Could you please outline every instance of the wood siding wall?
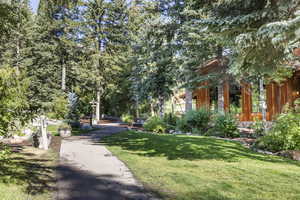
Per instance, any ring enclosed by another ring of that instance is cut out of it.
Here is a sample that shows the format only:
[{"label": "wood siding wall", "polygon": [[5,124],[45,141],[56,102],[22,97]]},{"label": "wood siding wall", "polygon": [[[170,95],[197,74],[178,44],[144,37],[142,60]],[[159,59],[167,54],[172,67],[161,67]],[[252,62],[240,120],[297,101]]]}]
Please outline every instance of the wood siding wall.
[{"label": "wood siding wall", "polygon": [[[266,85],[266,93],[267,115],[267,120],[273,120],[277,115],[283,111],[284,106],[288,104],[292,106],[295,99],[300,97],[300,86],[295,85],[300,83],[296,81],[297,77],[299,80],[300,74],[295,76],[280,84],[276,83],[270,83]],[[241,91],[242,105],[242,113],[240,113],[239,117],[241,121],[252,121],[256,118],[260,119],[262,118],[261,113],[252,113],[252,101],[251,84],[247,83],[242,83]],[[196,108],[198,109],[204,107],[210,109],[210,90],[208,87],[208,81],[201,83],[200,88],[193,92],[196,97]],[[230,100],[229,91],[230,89],[228,81],[225,81],[223,86],[224,94],[224,110],[229,113],[230,105]],[[299,96],[294,96],[296,92]]]},{"label": "wood siding wall", "polygon": [[200,88],[196,90],[196,95],[195,95],[197,100],[196,101],[196,108],[199,109],[204,107],[205,108],[209,109],[210,105],[210,95],[208,86],[208,82],[206,81],[204,82],[200,85]]}]

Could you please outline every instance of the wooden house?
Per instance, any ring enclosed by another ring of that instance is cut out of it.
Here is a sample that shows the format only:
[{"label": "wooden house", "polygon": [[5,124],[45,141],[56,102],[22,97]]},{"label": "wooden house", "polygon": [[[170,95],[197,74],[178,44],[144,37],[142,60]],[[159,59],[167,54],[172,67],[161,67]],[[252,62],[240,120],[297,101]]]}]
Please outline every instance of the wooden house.
[{"label": "wooden house", "polygon": [[[254,107],[254,97],[257,98],[258,94],[254,95],[254,87],[253,83],[241,82],[233,84],[234,80],[229,78],[221,81],[221,85],[219,89],[216,89],[216,86],[211,86],[207,80],[200,83],[200,87],[193,92],[193,97],[196,102],[196,108],[205,107],[211,109],[216,104],[216,95],[219,102],[222,97],[222,107],[225,112],[232,112],[233,104],[238,105],[239,109],[235,113],[241,121],[253,121],[256,119],[262,119],[262,111],[258,109],[257,101]],[[280,83],[271,82],[264,85],[266,110],[266,118],[268,121],[272,121],[276,115],[282,112],[283,108],[286,104],[292,105],[297,98],[300,98],[300,66],[295,66],[295,71],[292,77]],[[207,64],[198,71],[201,75],[207,75],[211,73],[225,73],[226,69],[219,59],[215,59]],[[216,91],[220,93],[217,96]]]}]

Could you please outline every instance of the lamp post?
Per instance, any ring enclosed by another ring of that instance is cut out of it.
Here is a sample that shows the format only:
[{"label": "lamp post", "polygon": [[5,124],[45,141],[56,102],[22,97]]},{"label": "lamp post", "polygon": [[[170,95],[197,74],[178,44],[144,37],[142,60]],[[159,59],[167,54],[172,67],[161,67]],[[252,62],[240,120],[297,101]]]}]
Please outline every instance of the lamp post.
[{"label": "lamp post", "polygon": [[93,99],[90,103],[92,108],[91,113],[90,120],[90,124],[91,126],[95,124],[95,121],[94,123],[95,120],[94,121],[95,118],[95,111],[97,104],[97,102]]}]

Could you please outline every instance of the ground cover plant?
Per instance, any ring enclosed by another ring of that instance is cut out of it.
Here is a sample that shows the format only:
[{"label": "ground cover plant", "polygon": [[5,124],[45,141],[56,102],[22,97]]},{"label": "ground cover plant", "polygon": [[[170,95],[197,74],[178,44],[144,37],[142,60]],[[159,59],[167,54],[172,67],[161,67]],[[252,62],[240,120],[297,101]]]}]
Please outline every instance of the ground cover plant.
[{"label": "ground cover plant", "polygon": [[279,157],[256,153],[236,142],[201,136],[193,136],[139,133],[130,131],[104,138],[102,141],[109,149],[115,155],[127,164],[134,174],[145,186],[159,194],[164,199],[171,200],[243,200],[247,199],[256,200],[296,200],[300,199],[300,188],[298,187],[300,179],[300,163]]},{"label": "ground cover plant", "polygon": [[133,116],[129,114],[123,114],[121,117],[122,121],[129,124],[130,125],[132,125],[134,122],[134,116]]},{"label": "ground cover plant", "polygon": [[299,150],[300,152],[300,113],[290,111],[290,112],[280,114],[275,121],[273,126],[270,131],[266,133],[266,135],[258,139],[256,146],[259,148],[265,149],[270,151],[277,152],[283,150]]},{"label": "ground cover plant", "polygon": [[[72,135],[75,136],[76,136],[88,133],[92,131],[99,130],[101,129],[99,128],[93,128],[89,130],[87,129],[82,129],[79,127],[72,127],[71,132]],[[53,135],[55,136],[59,136],[58,130],[60,126],[58,125],[48,125],[47,127],[47,131]]]},{"label": "ground cover plant", "polygon": [[153,116],[146,120],[145,124],[143,125],[145,126],[143,126],[146,131],[150,131],[156,133],[165,133],[167,129],[167,125],[163,119],[161,117],[157,116]]},{"label": "ground cover plant", "polygon": [[206,109],[202,108],[204,109],[193,110],[189,111],[177,121],[177,127],[180,131],[187,132],[191,132],[203,134],[204,133],[208,130],[209,126],[209,123],[211,120],[212,113]]},{"label": "ground cover plant", "polygon": [[213,125],[211,129],[206,133],[204,134],[209,135],[218,136],[227,138],[231,138],[238,137],[240,136],[238,128],[238,123],[236,119],[233,115],[227,113],[225,114],[216,114],[214,117],[213,121]]}]

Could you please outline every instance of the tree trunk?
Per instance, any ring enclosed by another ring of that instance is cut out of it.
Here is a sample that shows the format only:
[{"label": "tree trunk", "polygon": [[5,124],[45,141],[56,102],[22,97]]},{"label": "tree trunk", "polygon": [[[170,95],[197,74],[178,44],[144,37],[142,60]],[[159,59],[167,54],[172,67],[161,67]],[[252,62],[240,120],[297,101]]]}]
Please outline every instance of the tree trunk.
[{"label": "tree trunk", "polygon": [[100,90],[97,91],[97,95],[96,110],[96,120],[97,122],[100,121],[100,112],[101,98],[101,94]]},{"label": "tree trunk", "polygon": [[264,122],[267,121],[266,118],[267,113],[266,110],[266,102],[265,97],[264,82],[263,78],[262,77],[259,81],[259,87],[260,101],[260,105],[262,113],[262,118]]},{"label": "tree trunk", "polygon": [[139,119],[140,118],[139,109],[139,100],[137,96],[136,99],[136,118]]},{"label": "tree trunk", "polygon": [[223,83],[220,83],[218,86],[218,112],[224,114],[224,96]]},{"label": "tree trunk", "polygon": [[64,92],[66,89],[66,67],[64,63],[64,59],[62,62],[62,77],[61,88]]},{"label": "tree trunk", "polygon": [[186,97],[185,106],[185,112],[187,112],[191,110],[192,110],[192,103],[193,97],[192,93],[193,93],[191,90],[186,88],[185,93],[185,99]]},{"label": "tree trunk", "polygon": [[164,97],[160,96],[162,97],[159,97],[159,116],[162,117],[164,116]]}]

